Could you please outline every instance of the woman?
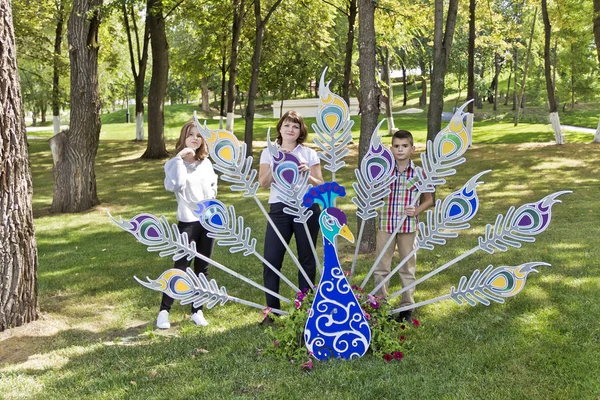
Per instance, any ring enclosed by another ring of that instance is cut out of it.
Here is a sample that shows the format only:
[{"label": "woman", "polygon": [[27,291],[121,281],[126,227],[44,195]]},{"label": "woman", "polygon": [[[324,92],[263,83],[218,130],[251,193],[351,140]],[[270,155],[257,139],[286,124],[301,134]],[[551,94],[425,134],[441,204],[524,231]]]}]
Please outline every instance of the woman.
[{"label": "woman", "polygon": [[[209,159],[207,146],[194,122],[190,121],[183,126],[176,147],[177,156],[167,161],[164,167],[165,171],[164,185],[166,190],[174,192],[177,202],[177,212],[178,228],[181,233],[185,232],[190,240],[195,242],[197,251],[207,257],[211,256],[213,245],[213,239],[207,236],[207,231],[203,228],[194,212],[197,202],[216,197],[217,189],[217,176]],[[170,329],[169,312],[174,300],[164,293],[156,323],[159,329]],[[192,306],[191,320],[198,326],[207,326],[208,324],[202,312],[202,307],[196,308]],[[198,258],[194,258],[194,270],[196,274],[202,273],[206,276],[208,272],[208,263]],[[190,266],[191,261],[184,257],[174,262],[174,268],[184,270]]]},{"label": "woman", "polygon": [[[269,216],[287,243],[291,240],[292,235],[295,235],[297,246],[298,259],[310,280],[314,282],[316,271],[316,264],[309,239],[315,246],[319,229],[318,217],[320,213],[319,206],[315,204],[312,208],[313,214],[307,222],[311,238],[307,237],[303,224],[294,222],[294,217],[285,213],[282,209],[286,206],[278,200],[278,196],[284,196],[281,192],[271,187],[273,181],[272,170],[274,161],[267,147],[262,152],[260,160],[259,177],[259,183],[262,188],[270,188],[269,202],[270,206]],[[309,183],[315,186],[323,183],[320,161],[316,151],[303,145],[308,135],[308,129],[301,116],[296,111],[288,111],[280,119],[276,128],[278,135],[276,142],[279,150],[286,153],[293,153],[300,161],[299,172],[310,171]],[[264,248],[264,258],[272,265],[280,271],[286,250],[271,225],[267,224]],[[263,265],[264,286],[278,294],[280,277],[265,265]],[[266,293],[267,307],[280,309],[279,299]],[[312,289],[299,270],[298,275],[298,285],[301,290]],[[265,325],[274,321],[267,315],[260,324]]]}]

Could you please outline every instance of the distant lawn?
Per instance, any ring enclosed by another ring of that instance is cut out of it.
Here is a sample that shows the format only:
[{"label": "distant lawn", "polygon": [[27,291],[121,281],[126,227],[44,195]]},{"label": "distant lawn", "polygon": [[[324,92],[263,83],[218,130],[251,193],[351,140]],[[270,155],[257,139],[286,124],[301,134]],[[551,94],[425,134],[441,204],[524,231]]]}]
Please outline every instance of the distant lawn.
[{"label": "distant lawn", "polygon": [[[417,287],[416,301],[444,295],[464,276],[490,265],[516,265],[535,260],[552,264],[529,276],[523,292],[502,304],[463,306],[447,301],[417,309],[416,315],[423,327],[406,332],[413,349],[401,361],[388,363],[370,355],[348,362],[316,363],[313,372],[303,372],[294,364],[257,354],[271,344],[259,323],[261,311],[230,303],[205,312],[211,325],[201,330],[189,323],[189,307],[174,306],[171,319],[174,327],[165,332],[153,329],[160,296],[136,283],[132,276],[157,278],[172,262],[160,258],[110,222],[106,212],[128,219],[142,212],[163,215],[175,223],[175,199],[163,187],[163,160],[140,160],[146,144],[132,141],[134,133],[115,116],[112,124],[105,120],[96,165],[98,192],[102,204],[86,213],[57,215],[48,213],[52,198],[52,158],[45,138],[28,140],[33,177],[35,226],[39,257],[39,321],[0,334],[0,393],[2,398],[65,399],[163,399],[167,398],[296,399],[323,398],[339,399],[454,398],[526,399],[533,398],[598,398],[600,394],[600,325],[600,261],[598,203],[600,192],[600,146],[588,144],[590,136],[568,134],[566,146],[553,146],[553,136],[547,125],[476,122],[473,145],[466,154],[467,160],[437,193],[440,200],[483,169],[492,169],[477,189],[482,206],[470,229],[433,251],[418,252],[418,277],[474,247],[487,224],[510,207],[536,201],[557,190],[574,190],[552,208],[553,224],[532,243],[492,255],[479,252]],[[265,221],[255,202],[230,191],[226,182],[219,181],[219,200],[234,206],[258,240],[257,249],[262,252]],[[260,282],[263,269],[256,258],[229,253],[226,248],[215,246],[214,259]],[[358,233],[352,198],[357,143],[353,143],[347,167],[335,176],[349,193],[337,203],[348,215],[352,232]],[[262,304],[264,294],[211,267],[210,275],[232,295]],[[396,126],[413,130],[422,150],[425,133],[425,114],[395,115]],[[168,118],[168,138],[174,139],[180,125],[192,114],[192,105],[178,106]],[[357,280],[361,282],[376,255],[361,255],[357,264]],[[274,127],[275,119],[256,119],[255,140],[263,140],[268,127]],[[349,267],[354,248],[350,244],[340,243],[340,262]],[[295,281],[295,271],[288,259],[282,270]],[[261,146],[253,149],[255,168]],[[267,193],[261,189],[258,196],[266,204]],[[398,278],[392,279],[392,291],[399,288]],[[352,133],[358,137],[358,120]],[[285,296],[294,295],[284,287]]]}]

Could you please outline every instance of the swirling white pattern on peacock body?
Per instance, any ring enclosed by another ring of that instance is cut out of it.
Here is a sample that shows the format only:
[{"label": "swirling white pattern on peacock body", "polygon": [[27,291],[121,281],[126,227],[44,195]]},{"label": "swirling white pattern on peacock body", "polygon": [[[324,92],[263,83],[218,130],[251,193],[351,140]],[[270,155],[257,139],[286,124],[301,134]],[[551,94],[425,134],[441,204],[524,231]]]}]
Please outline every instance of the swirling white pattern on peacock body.
[{"label": "swirling white pattern on peacock body", "polygon": [[[315,296],[304,331],[306,347],[316,359],[323,360],[334,358],[350,359],[363,356],[369,348],[371,337],[370,327],[340,266],[326,267],[316,292]],[[337,259],[336,249],[328,241],[325,245],[325,260]]]},{"label": "swirling white pattern on peacock body", "polygon": [[351,241],[355,240],[347,226],[346,215],[339,209],[331,206],[336,196],[345,196],[345,189],[341,186],[334,182],[327,182],[312,189],[305,195],[304,200],[306,207],[318,202],[323,208],[319,220],[323,237],[324,253],[323,274],[316,290],[315,298],[309,311],[309,316],[305,326],[304,335],[306,347],[313,356],[320,360],[327,360],[333,358],[349,359],[363,356],[369,348],[371,337],[371,333],[369,325],[363,311],[354,294],[340,266],[336,248],[334,244],[336,236],[341,236]]}]

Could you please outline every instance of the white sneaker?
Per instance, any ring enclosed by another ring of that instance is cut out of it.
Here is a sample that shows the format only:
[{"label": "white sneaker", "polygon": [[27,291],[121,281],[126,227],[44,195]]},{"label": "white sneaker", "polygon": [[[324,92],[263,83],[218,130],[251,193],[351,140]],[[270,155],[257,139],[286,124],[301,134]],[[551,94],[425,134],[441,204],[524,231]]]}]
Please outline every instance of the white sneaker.
[{"label": "white sneaker", "polygon": [[161,310],[163,311],[160,311],[157,318],[156,323],[157,328],[162,329],[169,329],[171,325],[170,326],[169,317],[169,312],[165,310]]},{"label": "white sneaker", "polygon": [[197,326],[208,326],[209,324],[207,320],[205,318],[203,314],[202,310],[198,310],[196,313],[192,314],[191,319]]}]

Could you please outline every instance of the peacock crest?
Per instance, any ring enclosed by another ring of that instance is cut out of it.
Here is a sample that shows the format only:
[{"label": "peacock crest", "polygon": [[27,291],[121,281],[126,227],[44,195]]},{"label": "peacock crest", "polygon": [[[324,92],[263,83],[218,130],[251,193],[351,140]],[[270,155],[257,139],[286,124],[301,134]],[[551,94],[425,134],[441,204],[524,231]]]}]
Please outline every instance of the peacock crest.
[{"label": "peacock crest", "polygon": [[[331,92],[323,70],[319,90],[321,102],[313,129],[323,167],[331,172],[332,180],[313,188],[308,182],[308,173],[300,173],[298,159],[281,151],[268,138],[268,147],[275,161],[273,167],[273,186],[282,194],[277,198],[285,204],[284,210],[308,230],[306,222],[313,212],[310,208],[315,203],[321,206],[319,218],[323,247],[319,253],[313,245],[312,251],[321,273],[317,284],[311,282],[298,260],[270,219],[256,193],[258,186],[256,170],[252,168],[252,157],[246,155],[246,147],[230,132],[223,130],[211,130],[196,120],[196,124],[208,145],[210,157],[222,180],[230,185],[231,190],[253,199],[275,231],[299,271],[314,289],[315,295],[303,333],[307,349],[318,361],[334,358],[349,359],[363,356],[369,348],[371,337],[369,323],[350,285],[365,221],[375,217],[395,178],[392,174],[394,159],[389,149],[382,145],[378,126],[373,132],[369,149],[355,171],[356,181],[353,185],[356,195],[352,200],[361,223],[349,277],[345,275],[338,256],[336,238],[341,237],[354,244],[354,236],[348,227],[347,215],[336,206],[336,198],[346,196],[345,188],[335,182],[335,172],[345,165],[343,159],[349,152],[352,124],[348,106],[341,97]],[[389,302],[406,291],[479,251],[490,253],[521,247],[524,242],[535,242],[535,236],[547,230],[551,220],[552,205],[561,202],[558,197],[571,191],[562,191],[549,194],[536,202],[512,207],[485,226],[485,232],[470,249],[387,297]],[[524,290],[528,276],[538,266],[550,266],[544,262],[530,261],[517,266],[486,267],[482,272],[476,268],[469,277],[465,276],[444,295],[392,310],[393,314],[445,300],[453,300],[459,305],[489,305],[493,302],[500,303]],[[457,110],[448,125],[433,140],[426,143],[426,152],[421,155],[421,166],[416,168],[416,178],[410,183],[415,205],[420,193],[433,192],[466,161],[464,156],[471,143],[471,133],[464,124],[466,102]],[[440,200],[420,218],[414,252],[430,250],[443,245],[469,227],[480,206],[476,190],[481,176],[491,171],[484,171],[470,178],[460,189]],[[111,218],[115,224],[162,257],[177,259],[198,257],[254,288],[270,294],[289,304],[294,301],[270,290],[233,269],[197,252],[195,244],[164,218],[141,213],[129,220]],[[294,292],[301,292],[285,275],[269,264],[255,248],[257,240],[233,206],[228,207],[219,200],[207,200],[197,204],[194,210],[200,222],[219,245],[228,247],[231,253],[243,252],[244,256],[254,256],[277,274]],[[201,274],[197,276],[190,270],[168,269],[156,279],[136,280],[146,288],[165,293],[184,304],[206,305],[210,308],[231,301],[262,309],[263,305],[229,295],[226,289]],[[370,292],[370,297],[401,268],[408,257],[399,263],[383,281]],[[361,291],[367,285],[380,258],[379,254],[360,286]],[[286,310],[272,309],[275,314],[286,315]],[[404,215],[397,225],[402,226]]]}]

